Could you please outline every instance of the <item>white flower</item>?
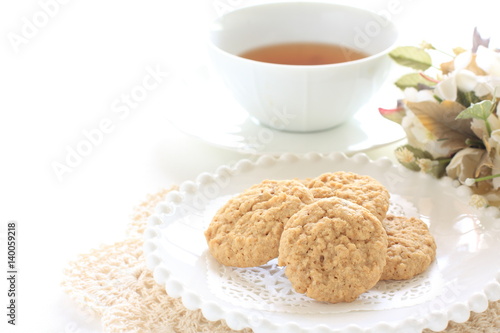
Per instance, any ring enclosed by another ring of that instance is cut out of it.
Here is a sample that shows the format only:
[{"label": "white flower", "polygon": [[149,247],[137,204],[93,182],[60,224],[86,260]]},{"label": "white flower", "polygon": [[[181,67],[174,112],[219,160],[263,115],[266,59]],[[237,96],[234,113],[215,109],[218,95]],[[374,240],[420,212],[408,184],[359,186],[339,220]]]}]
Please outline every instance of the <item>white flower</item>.
[{"label": "white flower", "polygon": [[496,129],[491,132],[490,141],[490,145],[494,143],[496,147],[500,142],[500,129]]},{"label": "white flower", "polygon": [[476,61],[477,65],[488,74],[492,76],[500,76],[500,53],[494,51],[494,50],[481,46],[477,49]]},{"label": "white flower", "polygon": [[452,73],[449,75],[435,86],[434,92],[440,99],[444,100],[448,100],[455,101],[457,98],[457,84],[455,75]]},{"label": "white flower", "polygon": [[418,90],[412,87],[411,87],[404,89],[405,99],[411,102],[418,102],[429,101],[437,103],[436,99],[434,97],[433,91],[429,89]]},{"label": "white flower", "polygon": [[483,160],[484,156],[487,152],[483,149],[473,148],[464,148],[455,154],[446,168],[446,174],[453,179],[458,179],[463,185],[467,181],[467,185],[471,184],[473,180],[476,176],[476,170],[479,163]]},{"label": "white flower", "polygon": [[487,83],[482,80],[480,80],[474,89],[474,92],[476,96],[480,97],[485,96],[493,92],[494,89]]},{"label": "white flower", "polygon": [[488,76],[479,76],[467,69],[460,69],[451,73],[443,80],[436,85],[434,92],[440,98],[444,100],[451,100],[455,101],[457,97],[457,90],[464,92],[474,91],[475,95],[479,97],[494,93],[496,87],[498,87],[497,92],[500,97],[500,78]]},{"label": "white flower", "polygon": [[[491,134],[489,133],[484,120],[476,118],[472,119],[471,124],[471,129],[477,137],[488,141],[487,144],[492,147],[494,147],[500,154],[498,143],[500,143],[500,134],[498,131],[500,128],[500,120],[496,114],[492,113],[487,119],[487,121],[490,125],[492,132]],[[491,137],[494,136],[494,138]]]},{"label": "white flower", "polygon": [[476,182],[474,178],[467,178],[466,180],[465,178],[464,184],[467,186],[473,186]]},{"label": "white flower", "polygon": [[436,167],[438,163],[437,161],[433,161],[429,159],[426,159],[422,158],[417,161],[417,164],[422,172],[426,173],[430,173],[435,165]]},{"label": "white flower", "polygon": [[433,140],[432,133],[426,129],[420,121],[411,110],[407,110],[406,116],[402,120],[401,124],[407,134],[408,140],[409,143],[414,146],[421,149],[423,148],[422,146],[429,142]]},{"label": "white flower", "polygon": [[457,97],[457,89],[463,92],[473,91],[476,96],[480,97],[495,93],[496,97],[500,97],[500,53],[488,48],[480,46],[476,54],[475,61],[478,67],[487,73],[487,75],[477,75],[470,70],[466,69],[472,61],[472,53],[469,51],[461,53],[454,58],[454,71],[450,73],[440,82],[436,86],[434,90],[435,94],[443,100],[451,100],[455,101]]},{"label": "white flower", "polygon": [[415,157],[413,153],[408,149],[406,147],[402,147],[402,148],[396,150],[395,152],[395,156],[399,162],[404,163],[411,163],[415,161]]},{"label": "white flower", "polygon": [[455,77],[457,86],[458,89],[464,92],[468,92],[474,90],[478,84],[479,79],[478,76],[471,71],[464,69],[456,71]]},{"label": "white flower", "polygon": [[465,69],[470,63],[472,59],[472,55],[471,51],[466,51],[457,55],[454,60],[454,66],[455,70]]},{"label": "white flower", "polygon": [[500,120],[497,115],[492,113],[487,119],[490,124],[490,125],[493,130],[500,129]]},{"label": "white flower", "polygon": [[471,195],[469,203],[472,207],[479,209],[480,208],[486,207],[488,204],[488,200],[483,196],[476,194],[472,194],[474,195]]},{"label": "white flower", "polygon": [[474,90],[477,97],[485,96],[489,94],[493,95],[494,93],[497,98],[500,97],[500,77],[492,76],[481,76],[483,77],[479,77],[478,84]]}]

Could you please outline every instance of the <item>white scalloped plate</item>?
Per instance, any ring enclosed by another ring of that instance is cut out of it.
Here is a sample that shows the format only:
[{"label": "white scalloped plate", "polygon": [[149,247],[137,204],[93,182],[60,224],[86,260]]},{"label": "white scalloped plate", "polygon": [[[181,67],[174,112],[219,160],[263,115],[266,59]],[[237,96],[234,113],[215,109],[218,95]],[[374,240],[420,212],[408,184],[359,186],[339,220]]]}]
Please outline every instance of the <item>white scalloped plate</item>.
[{"label": "white scalloped plate", "polygon": [[[150,217],[145,235],[145,251],[148,267],[154,271],[155,280],[166,288],[167,293],[173,297],[181,297],[184,305],[189,309],[201,309],[206,319],[214,321],[223,318],[231,329],[239,330],[248,327],[257,333],[264,332],[316,332],[320,333],[335,332],[355,333],[368,332],[421,332],[425,327],[437,331],[445,329],[449,321],[462,322],[467,320],[471,311],[480,312],[486,310],[489,300],[500,300],[500,222],[498,209],[492,207],[478,210],[469,207],[470,189],[464,186],[459,186],[449,178],[436,179],[395,166],[387,159],[372,161],[362,154],[349,158],[339,152],[325,155],[313,153],[303,155],[285,154],[278,157],[263,155],[255,161],[243,160],[232,166],[221,166],[214,174],[203,173],[196,180],[183,183],[177,191],[169,193],[166,200],[158,205],[156,214]],[[209,221],[212,217],[204,209],[221,198],[233,195],[265,179],[283,179],[312,177],[328,171],[349,171],[372,176],[386,186],[391,193],[396,194],[416,207],[421,218],[429,223],[438,247],[435,267],[443,281],[438,292],[433,297],[413,305],[365,311],[344,311],[340,313],[294,313],[278,311],[272,308],[258,310],[236,305],[215,295],[208,286],[207,275],[207,248],[200,221]]]}]

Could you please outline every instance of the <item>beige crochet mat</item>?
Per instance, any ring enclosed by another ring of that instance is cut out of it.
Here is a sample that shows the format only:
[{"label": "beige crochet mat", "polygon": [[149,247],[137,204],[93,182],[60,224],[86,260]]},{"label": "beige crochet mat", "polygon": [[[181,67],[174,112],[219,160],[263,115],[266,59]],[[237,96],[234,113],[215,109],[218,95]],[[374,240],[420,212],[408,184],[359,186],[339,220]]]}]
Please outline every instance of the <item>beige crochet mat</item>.
[{"label": "beige crochet mat", "polygon": [[[124,241],[102,247],[81,255],[74,261],[68,264],[62,284],[63,288],[80,307],[89,313],[100,318],[104,332],[156,332],[160,333],[175,332],[212,332],[234,332],[223,321],[211,322],[205,320],[200,310],[193,311],[185,309],[180,300],[169,297],[163,288],[155,282],[151,272],[146,266],[142,248],[142,235],[145,229],[145,222],[157,203],[164,199],[169,190],[165,189],[149,197],[136,208],[128,229],[129,238]],[[468,322],[460,324],[451,322],[444,332],[451,333],[464,332],[475,332],[496,333],[500,332],[500,301],[490,302],[488,310],[480,314],[472,313]],[[250,328],[238,332],[250,333]],[[426,333],[432,332],[425,329]]]}]

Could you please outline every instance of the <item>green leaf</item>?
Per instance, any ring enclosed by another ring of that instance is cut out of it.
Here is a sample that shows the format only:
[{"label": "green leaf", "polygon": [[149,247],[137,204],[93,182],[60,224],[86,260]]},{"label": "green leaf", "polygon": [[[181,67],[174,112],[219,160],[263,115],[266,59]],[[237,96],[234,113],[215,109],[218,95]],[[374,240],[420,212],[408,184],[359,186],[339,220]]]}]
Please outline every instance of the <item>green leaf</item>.
[{"label": "green leaf", "polygon": [[415,69],[424,71],[425,70],[432,66],[432,60],[429,54],[424,50],[420,48],[411,46],[405,46],[403,47],[399,47],[390,52],[389,55],[395,62],[401,65]]},{"label": "green leaf", "polygon": [[392,109],[378,108],[380,114],[387,119],[397,123],[401,125],[403,119],[406,115],[406,108],[405,108],[403,100],[398,100],[397,103],[397,107]]},{"label": "green leaf", "polygon": [[491,114],[495,105],[495,101],[485,100],[478,103],[472,105],[461,112],[457,115],[456,119],[469,119],[473,118],[476,119],[480,119],[486,121]]},{"label": "green leaf", "polygon": [[441,158],[435,160],[438,161],[438,165],[434,168],[433,167],[432,173],[435,177],[440,178],[445,175],[447,165],[450,163],[451,159],[447,158]]},{"label": "green leaf", "polygon": [[431,86],[435,85],[435,83],[431,81],[427,80],[418,73],[411,73],[404,75],[398,79],[395,83],[395,85],[399,88],[403,90],[406,88],[413,87],[417,89],[419,84],[421,84]]}]

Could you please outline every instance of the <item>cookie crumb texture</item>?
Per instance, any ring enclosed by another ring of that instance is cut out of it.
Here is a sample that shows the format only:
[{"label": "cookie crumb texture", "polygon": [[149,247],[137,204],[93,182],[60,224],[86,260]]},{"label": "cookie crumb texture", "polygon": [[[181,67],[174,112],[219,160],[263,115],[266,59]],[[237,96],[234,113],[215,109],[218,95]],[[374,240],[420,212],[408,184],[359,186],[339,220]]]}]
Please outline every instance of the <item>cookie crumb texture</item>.
[{"label": "cookie crumb texture", "polygon": [[422,220],[412,217],[400,217],[388,215],[382,223],[388,235],[388,243],[387,262],[381,278],[383,280],[405,280],[410,279],[423,272],[427,269],[434,260],[436,255],[436,246],[435,241],[427,226]]},{"label": "cookie crumb texture", "polygon": [[210,252],[218,262],[226,266],[245,267],[260,266],[277,257],[280,239],[286,222],[294,214],[307,204],[314,202],[313,196],[303,184],[294,180],[277,181],[273,180],[265,180],[232,198],[216,213],[205,234]]},{"label": "cookie crumb texture", "polygon": [[349,172],[339,171],[331,173],[325,173],[311,180],[307,185],[311,191],[315,198],[322,199],[320,198],[338,197],[355,203],[367,209],[381,221],[385,218],[390,202],[390,195],[385,187],[372,177]]},{"label": "cookie crumb texture", "polygon": [[358,296],[373,287],[379,280],[386,262],[387,250],[387,235],[380,221],[366,209],[346,200],[339,198],[326,198],[306,206],[291,218],[286,226],[281,239],[279,250],[279,265],[286,266],[285,273],[295,290],[317,300],[333,303],[354,301]]}]

